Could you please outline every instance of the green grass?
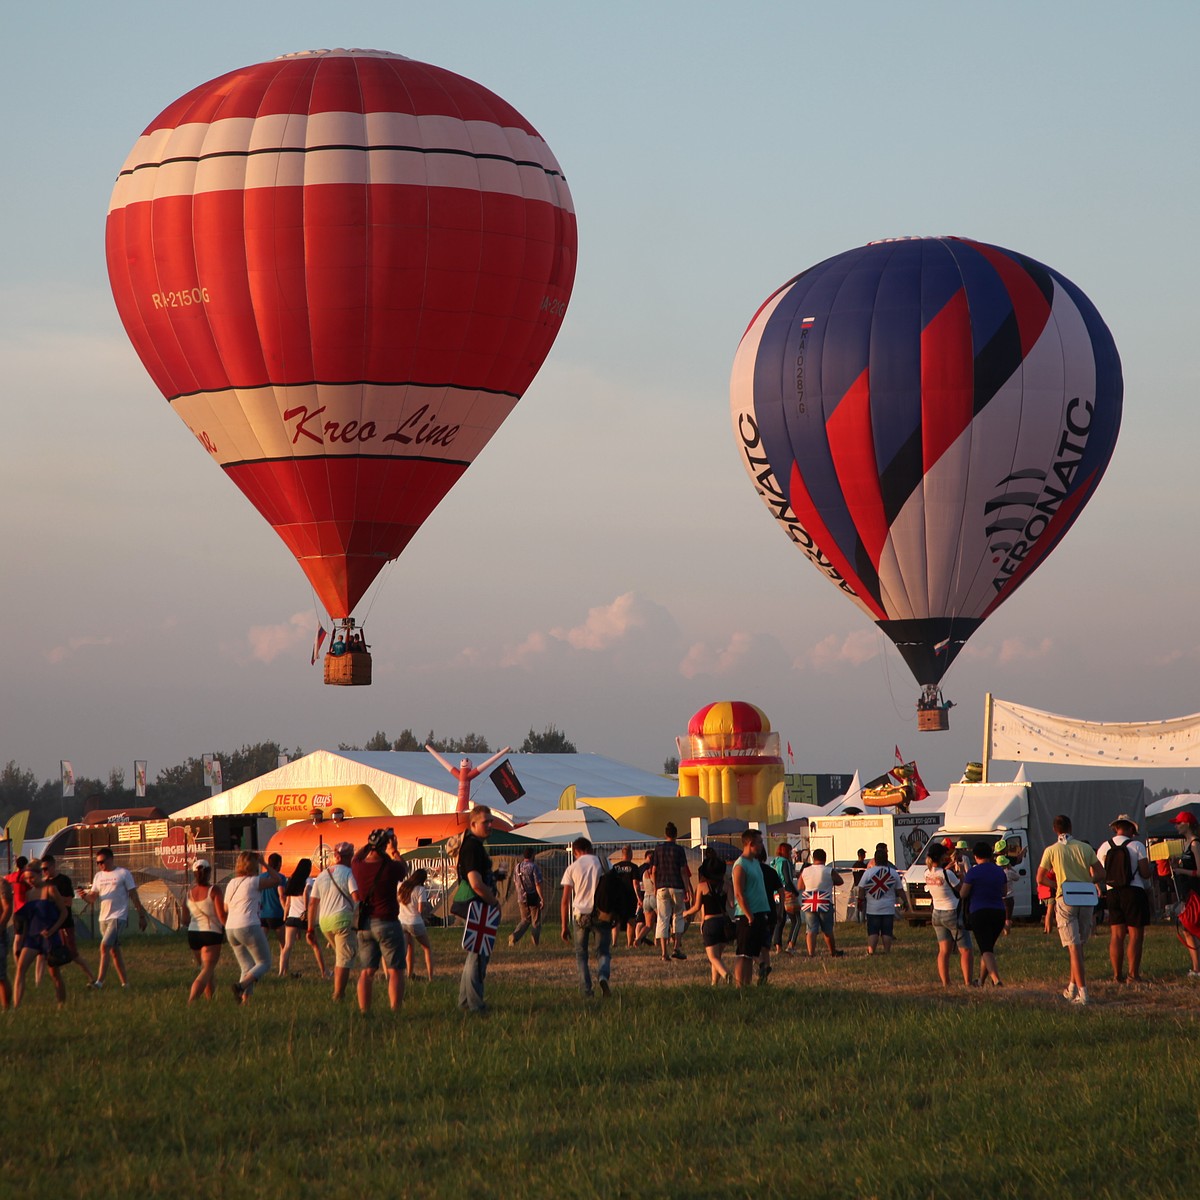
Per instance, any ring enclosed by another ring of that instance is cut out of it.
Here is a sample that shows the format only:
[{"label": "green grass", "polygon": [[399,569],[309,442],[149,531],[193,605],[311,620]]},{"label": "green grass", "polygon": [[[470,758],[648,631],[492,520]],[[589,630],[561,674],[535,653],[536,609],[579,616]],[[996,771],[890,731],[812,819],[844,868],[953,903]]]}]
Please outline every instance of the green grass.
[{"label": "green grass", "polygon": [[[838,930],[849,958],[781,962],[768,988],[712,990],[693,934],[688,963],[667,965],[622,950],[614,960],[614,998],[585,1002],[575,993],[571,952],[556,939],[499,951],[487,986],[493,1014],[469,1019],[455,1010],[459,956],[451,933],[435,931],[436,981],[411,981],[403,1013],[391,1015],[378,985],[371,1016],[331,1003],[326,983],[266,979],[247,1008],[234,1006],[232,956],[225,952],[217,1001],[186,1008],[191,959],[180,937],[129,939],[130,990],[84,993],[72,967],[68,1009],[57,1013],[46,983],[0,1021],[9,1087],[0,1166],[9,1180],[33,1176],[62,1194],[139,1200],[159,1194],[265,1197],[295,1187],[326,1196],[847,1196],[1194,1197],[1199,1092],[1195,992],[1180,978],[1183,953],[1168,930],[1151,930],[1145,970],[1163,981],[1135,997],[1103,984],[1088,1011],[1071,1010],[1057,996],[1065,971],[1065,953],[1035,929],[1021,929],[1001,946],[1005,991],[938,990],[929,930],[904,931],[893,955],[872,961],[861,955],[861,932]],[[1088,947],[1089,967],[1097,981],[1108,974],[1100,940]],[[313,975],[308,951],[297,964]]]}]

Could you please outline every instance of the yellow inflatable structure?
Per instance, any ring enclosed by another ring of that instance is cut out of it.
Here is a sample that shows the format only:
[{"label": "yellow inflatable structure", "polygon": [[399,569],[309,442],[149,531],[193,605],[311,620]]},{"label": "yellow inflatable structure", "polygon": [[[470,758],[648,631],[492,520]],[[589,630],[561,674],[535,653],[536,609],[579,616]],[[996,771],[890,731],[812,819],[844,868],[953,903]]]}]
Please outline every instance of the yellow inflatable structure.
[{"label": "yellow inflatable structure", "polygon": [[695,796],[658,796],[636,795],[632,796],[601,798],[587,798],[585,803],[606,812],[623,827],[656,838],[662,838],[667,821],[674,822],[683,837],[687,835],[692,817],[709,818],[709,806],[702,798]]},{"label": "yellow inflatable structure", "polygon": [[371,787],[364,784],[322,787],[266,790],[257,793],[246,809],[247,813],[264,812],[273,815],[279,826],[293,821],[309,819],[314,810],[321,811],[326,818],[335,810],[341,810],[346,817],[394,816]]},{"label": "yellow inflatable structure", "polygon": [[729,818],[773,826],[786,820],[786,787],[783,761],[779,754],[779,735],[772,732],[768,718],[758,706],[742,701],[725,701],[706,705],[690,719],[687,738],[676,739],[680,754],[679,797],[700,797],[706,804],[710,823]]}]

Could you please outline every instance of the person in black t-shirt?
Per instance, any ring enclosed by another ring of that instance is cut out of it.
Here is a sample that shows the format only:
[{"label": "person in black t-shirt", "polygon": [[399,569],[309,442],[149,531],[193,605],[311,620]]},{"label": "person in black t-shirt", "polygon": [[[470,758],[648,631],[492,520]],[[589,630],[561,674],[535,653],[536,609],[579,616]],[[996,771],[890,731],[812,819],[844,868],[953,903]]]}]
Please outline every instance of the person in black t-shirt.
[{"label": "person in black t-shirt", "polygon": [[[493,817],[489,807],[478,806],[471,811],[467,830],[460,846],[457,864],[458,879],[468,883],[479,901],[499,907],[501,899],[496,891],[492,863],[484,845]],[[485,978],[490,955],[467,952],[460,981],[458,1006],[465,1011],[482,1013],[488,1011],[484,996]]]},{"label": "person in black t-shirt", "polygon": [[631,845],[625,845],[622,849],[622,859],[611,866],[612,873],[622,884],[624,904],[621,915],[626,931],[628,948],[633,948],[636,942],[637,914],[639,903],[638,894],[643,870],[633,859],[633,850]]}]

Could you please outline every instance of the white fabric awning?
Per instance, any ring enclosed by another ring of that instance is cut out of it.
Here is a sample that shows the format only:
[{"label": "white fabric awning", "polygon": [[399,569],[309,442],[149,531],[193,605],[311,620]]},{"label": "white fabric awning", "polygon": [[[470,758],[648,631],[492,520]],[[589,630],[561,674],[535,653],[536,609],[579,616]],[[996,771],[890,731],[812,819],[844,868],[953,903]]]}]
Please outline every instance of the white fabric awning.
[{"label": "white fabric awning", "polygon": [[1200,714],[1152,722],[1093,722],[1042,711],[993,698],[991,709],[991,755],[992,759],[1131,768],[1162,768],[1200,765]]}]

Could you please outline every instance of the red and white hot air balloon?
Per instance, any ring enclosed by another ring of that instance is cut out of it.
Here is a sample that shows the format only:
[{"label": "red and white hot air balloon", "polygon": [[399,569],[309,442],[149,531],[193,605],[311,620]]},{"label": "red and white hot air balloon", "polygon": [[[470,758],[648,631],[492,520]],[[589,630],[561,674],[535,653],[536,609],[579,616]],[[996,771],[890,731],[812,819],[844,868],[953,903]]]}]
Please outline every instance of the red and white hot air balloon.
[{"label": "red and white hot air balloon", "polygon": [[576,219],[563,173],[543,139],[517,111],[483,86],[438,67],[372,49],[298,53],[231,72],[190,91],[151,121],[126,160],[113,191],[106,230],[108,272],[120,317],[146,369],[193,434],[287,544],[331,617],[352,627],[351,612],[385,563],[397,557],[517,403],[550,350],[569,302],[576,265]]}]

